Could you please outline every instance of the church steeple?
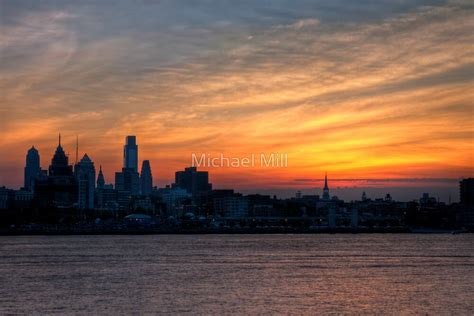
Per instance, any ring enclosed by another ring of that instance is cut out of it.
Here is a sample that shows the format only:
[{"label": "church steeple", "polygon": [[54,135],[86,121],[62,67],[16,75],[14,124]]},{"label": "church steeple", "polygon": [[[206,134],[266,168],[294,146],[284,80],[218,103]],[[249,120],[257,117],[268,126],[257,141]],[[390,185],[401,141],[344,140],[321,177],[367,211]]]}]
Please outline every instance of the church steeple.
[{"label": "church steeple", "polygon": [[327,200],[326,201],[330,199],[328,183],[327,178],[327,173],[326,171],[325,177],[325,181],[323,191],[323,200]]}]

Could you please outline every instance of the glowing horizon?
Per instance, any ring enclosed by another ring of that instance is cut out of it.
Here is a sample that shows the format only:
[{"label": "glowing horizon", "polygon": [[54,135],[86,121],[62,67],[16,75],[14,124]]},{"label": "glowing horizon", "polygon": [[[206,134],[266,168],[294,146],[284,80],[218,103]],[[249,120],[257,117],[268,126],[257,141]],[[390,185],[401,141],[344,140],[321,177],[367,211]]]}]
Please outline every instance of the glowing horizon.
[{"label": "glowing horizon", "polygon": [[74,158],[76,135],[80,138],[80,157],[87,152],[97,168],[102,164],[107,183],[114,183],[114,173],[122,168],[122,153],[125,135],[136,135],[139,148],[139,160],[150,159],[155,185],[162,186],[173,182],[174,172],[191,165],[191,153],[243,157],[255,153],[288,153],[288,168],[207,168],[214,186],[256,190],[311,189],[320,186],[325,170],[339,187],[399,186],[408,188],[425,186],[452,187],[457,179],[474,176],[474,88],[474,50],[474,6],[467,1],[433,1],[361,2],[355,5],[342,0],[334,3],[278,0],[269,4],[254,2],[221,2],[191,3],[174,1],[120,2],[114,7],[98,3],[88,6],[73,2],[2,2],[0,86],[1,92],[0,185],[19,188],[22,184],[26,151],[33,145],[40,151],[42,168],[47,168],[57,143],[57,134],[61,131],[63,147]]}]

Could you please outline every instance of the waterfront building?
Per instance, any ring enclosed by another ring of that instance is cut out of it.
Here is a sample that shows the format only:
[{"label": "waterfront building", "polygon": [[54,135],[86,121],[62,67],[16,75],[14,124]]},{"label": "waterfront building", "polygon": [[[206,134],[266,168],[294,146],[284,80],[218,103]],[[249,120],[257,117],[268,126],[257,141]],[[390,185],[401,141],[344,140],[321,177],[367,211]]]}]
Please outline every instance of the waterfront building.
[{"label": "waterfront building", "polygon": [[166,206],[166,211],[168,216],[180,216],[184,214],[184,205],[186,201],[190,200],[191,194],[184,189],[177,187],[172,187],[166,186],[168,187],[158,189],[156,194],[162,199]]},{"label": "waterfront building", "polygon": [[14,203],[15,209],[26,209],[32,206],[31,205],[31,204],[34,197],[34,193],[31,191],[23,189],[19,189],[21,190],[15,190],[14,193]]},{"label": "waterfront building", "polygon": [[143,195],[150,195],[152,192],[153,185],[153,181],[151,169],[149,160],[143,160],[142,165],[140,177],[140,193]]},{"label": "waterfront building", "polygon": [[358,213],[358,209],[354,207],[351,211],[351,227],[353,228],[357,228],[358,226],[358,221],[359,217]]},{"label": "waterfront building", "polygon": [[336,226],[336,208],[334,206],[330,206],[328,212],[328,226],[331,228],[335,228]]},{"label": "waterfront building", "polygon": [[275,210],[274,206],[277,202],[268,195],[255,194],[251,194],[246,196],[248,203],[248,216],[258,217],[281,216],[283,216],[280,211]]},{"label": "waterfront building", "polygon": [[95,178],[95,168],[93,163],[86,153],[77,165],[76,163],[75,170],[75,174],[78,184],[78,209],[94,209]]},{"label": "waterfront building", "polygon": [[214,210],[216,214],[226,218],[243,218],[248,216],[248,199],[240,194],[235,194],[214,198],[213,204],[214,206]]},{"label": "waterfront building", "polygon": [[9,189],[4,186],[0,187],[0,210],[3,210],[8,209],[13,207],[14,203],[15,195],[15,191],[11,189]]},{"label": "waterfront building", "polygon": [[138,172],[138,146],[136,142],[136,136],[127,136],[125,141],[123,157],[123,168],[132,169],[136,172]]},{"label": "waterfront building", "polygon": [[139,195],[141,196],[137,196],[133,197],[132,209],[136,211],[155,211],[155,206],[150,196],[149,195],[143,196],[145,195]]},{"label": "waterfront building", "polygon": [[40,158],[38,150],[33,146],[28,150],[26,157],[26,164],[24,170],[24,186],[25,190],[32,191],[34,190],[34,184],[35,180],[39,175],[41,171],[40,162]]}]

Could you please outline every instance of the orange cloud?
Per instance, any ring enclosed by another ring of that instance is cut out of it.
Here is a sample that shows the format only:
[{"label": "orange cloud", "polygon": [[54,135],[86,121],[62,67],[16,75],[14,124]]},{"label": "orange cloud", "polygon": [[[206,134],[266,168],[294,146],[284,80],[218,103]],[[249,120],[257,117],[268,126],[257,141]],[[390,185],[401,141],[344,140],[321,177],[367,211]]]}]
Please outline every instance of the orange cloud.
[{"label": "orange cloud", "polygon": [[[113,182],[113,173],[120,169],[124,135],[137,135],[141,159],[150,159],[157,185],[173,182],[174,172],[190,164],[192,152],[241,157],[254,153],[289,153],[289,168],[209,169],[217,187],[263,188],[284,186],[305,187],[313,184],[295,183],[294,179],[318,177],[328,170],[333,178],[454,178],[473,176],[473,76],[474,54],[472,50],[474,19],[471,11],[449,6],[444,8],[427,8],[374,23],[331,27],[316,19],[299,20],[284,27],[278,24],[254,31],[250,42],[247,30],[236,29],[234,33],[222,34],[212,29],[198,32],[209,43],[200,55],[177,57],[166,63],[159,61],[161,46],[151,41],[144,42],[123,34],[82,42],[78,40],[81,34],[68,28],[67,20],[77,15],[41,15],[34,19],[37,32],[19,42],[16,38],[25,32],[23,28],[6,30],[1,43],[6,47],[28,47],[28,43],[40,43],[46,47],[19,69],[2,69],[1,89],[2,147],[0,184],[20,186],[25,152],[33,144],[39,148],[43,167],[47,167],[55,146],[56,132],[63,132],[66,147],[72,154],[76,135],[80,136],[81,152],[87,152],[97,165],[102,164],[108,182]],[[145,34],[170,45],[178,45],[166,34]]]}]

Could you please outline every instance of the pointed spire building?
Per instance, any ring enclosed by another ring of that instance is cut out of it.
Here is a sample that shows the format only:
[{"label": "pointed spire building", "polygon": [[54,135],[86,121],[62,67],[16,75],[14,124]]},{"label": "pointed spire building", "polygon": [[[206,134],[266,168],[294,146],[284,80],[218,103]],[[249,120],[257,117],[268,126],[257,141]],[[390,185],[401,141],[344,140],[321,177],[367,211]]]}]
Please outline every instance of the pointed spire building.
[{"label": "pointed spire building", "polygon": [[330,200],[329,190],[327,177],[327,173],[326,171],[325,178],[325,182],[323,190],[323,195],[322,199],[328,201],[326,200]]},{"label": "pointed spire building", "polygon": [[99,189],[103,189],[105,184],[105,180],[102,170],[102,166],[100,165],[99,173],[97,179],[97,188]]},{"label": "pointed spire building", "polygon": [[49,168],[49,176],[69,176],[73,175],[73,169],[72,165],[69,165],[68,157],[65,153],[62,147],[61,142],[61,134],[59,134],[58,143],[55,153],[51,161],[51,164]]},{"label": "pointed spire building", "polygon": [[36,203],[40,209],[48,209],[52,207],[60,209],[74,208],[78,200],[78,190],[77,181],[73,171],[73,166],[69,164],[68,156],[65,153],[61,143],[61,133],[58,136],[58,144],[50,164],[47,175],[41,170],[41,177],[38,177],[35,183],[34,192]]},{"label": "pointed spire building", "polygon": [[150,195],[152,191],[153,183],[153,181],[151,169],[149,160],[143,160],[142,165],[140,177],[140,190],[142,195]]}]

